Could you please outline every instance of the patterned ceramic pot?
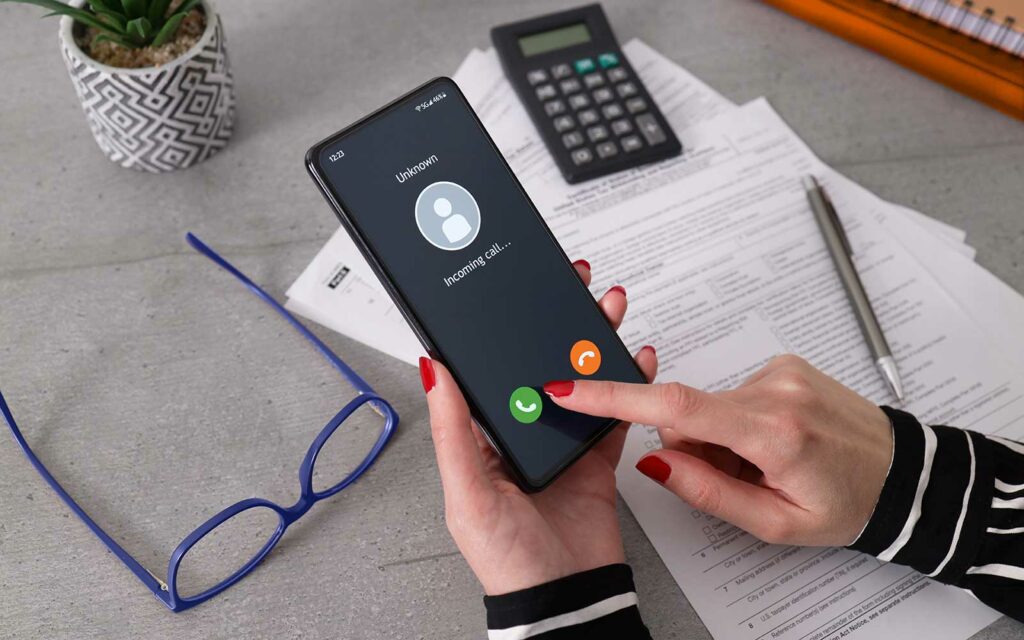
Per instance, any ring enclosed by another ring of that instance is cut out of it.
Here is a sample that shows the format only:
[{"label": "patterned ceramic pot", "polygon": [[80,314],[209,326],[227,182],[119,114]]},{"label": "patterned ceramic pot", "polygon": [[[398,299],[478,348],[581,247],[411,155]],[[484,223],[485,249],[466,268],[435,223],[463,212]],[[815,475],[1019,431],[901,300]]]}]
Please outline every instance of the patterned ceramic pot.
[{"label": "patterned ceramic pot", "polygon": [[[221,21],[209,0],[203,0],[202,7],[207,17],[205,30],[199,41],[185,54],[160,67],[133,69],[116,68],[99,63],[85,54],[76,43],[73,30],[83,28],[68,17],[62,17],[60,25],[60,40],[64,60],[96,142],[109,159],[124,167],[156,173],[189,167],[210,157],[226,145],[232,133],[235,113],[233,84]],[[73,4],[81,6],[85,0],[76,0]]]}]

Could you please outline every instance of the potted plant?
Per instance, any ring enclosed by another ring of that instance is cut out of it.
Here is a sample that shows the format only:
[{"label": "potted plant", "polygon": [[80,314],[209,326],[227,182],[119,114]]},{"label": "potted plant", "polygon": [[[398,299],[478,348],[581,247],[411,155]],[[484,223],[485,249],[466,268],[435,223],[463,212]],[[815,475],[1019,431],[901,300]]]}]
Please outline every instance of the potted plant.
[{"label": "potted plant", "polygon": [[62,16],[59,33],[63,57],[96,142],[109,159],[125,167],[157,173],[183,168],[205,160],[225,146],[233,131],[234,109],[233,81],[226,52],[223,28],[210,0],[72,0],[69,5],[55,0],[2,0],[36,5]]}]

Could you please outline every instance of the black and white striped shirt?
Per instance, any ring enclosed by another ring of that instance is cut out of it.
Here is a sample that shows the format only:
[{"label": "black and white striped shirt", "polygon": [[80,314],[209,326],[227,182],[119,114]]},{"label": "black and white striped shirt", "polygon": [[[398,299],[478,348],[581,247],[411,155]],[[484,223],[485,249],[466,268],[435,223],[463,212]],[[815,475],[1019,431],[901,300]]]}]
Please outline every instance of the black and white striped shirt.
[{"label": "black and white striped shirt", "polygon": [[[891,562],[906,565],[936,580],[966,589],[981,601],[1012,618],[1024,622],[1024,444],[951,427],[922,425],[910,414],[882,406],[892,424],[894,444],[893,461],[873,515],[851,548]],[[651,638],[640,617],[631,569],[621,564],[598,568],[518,592],[485,598],[490,640],[561,640],[603,637],[647,639]]]}]

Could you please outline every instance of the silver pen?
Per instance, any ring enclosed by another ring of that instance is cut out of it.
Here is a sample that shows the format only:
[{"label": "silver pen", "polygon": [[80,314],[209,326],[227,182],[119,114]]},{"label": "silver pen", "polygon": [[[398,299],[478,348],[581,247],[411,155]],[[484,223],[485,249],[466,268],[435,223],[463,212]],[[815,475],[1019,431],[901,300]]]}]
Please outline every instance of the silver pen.
[{"label": "silver pen", "polygon": [[813,176],[808,175],[801,180],[815,218],[873,358],[882,376],[897,399],[903,401],[904,393],[896,363],[851,258],[852,250],[842,224],[831,201],[824,190]]}]

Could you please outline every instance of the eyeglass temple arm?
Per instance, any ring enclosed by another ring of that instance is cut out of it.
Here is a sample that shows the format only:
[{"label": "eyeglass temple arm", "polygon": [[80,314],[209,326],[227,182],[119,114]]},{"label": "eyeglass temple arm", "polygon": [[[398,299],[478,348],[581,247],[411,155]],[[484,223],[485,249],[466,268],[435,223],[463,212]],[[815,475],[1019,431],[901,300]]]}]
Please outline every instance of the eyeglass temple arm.
[{"label": "eyeglass temple arm", "polygon": [[345,363],[315,335],[310,331],[292,314],[249,278],[189,231],[185,238],[191,246],[221,267],[233,275],[247,287],[254,294],[269,305],[301,334],[361,393],[376,393],[367,382]]},{"label": "eyeglass temple arm", "polygon": [[17,425],[8,405],[0,391],[0,410],[21,449],[33,466],[63,501],[122,562],[165,604],[169,603],[168,587],[165,582],[143,567],[140,563],[101,528],[64,489],[43,464],[30,448]]}]

